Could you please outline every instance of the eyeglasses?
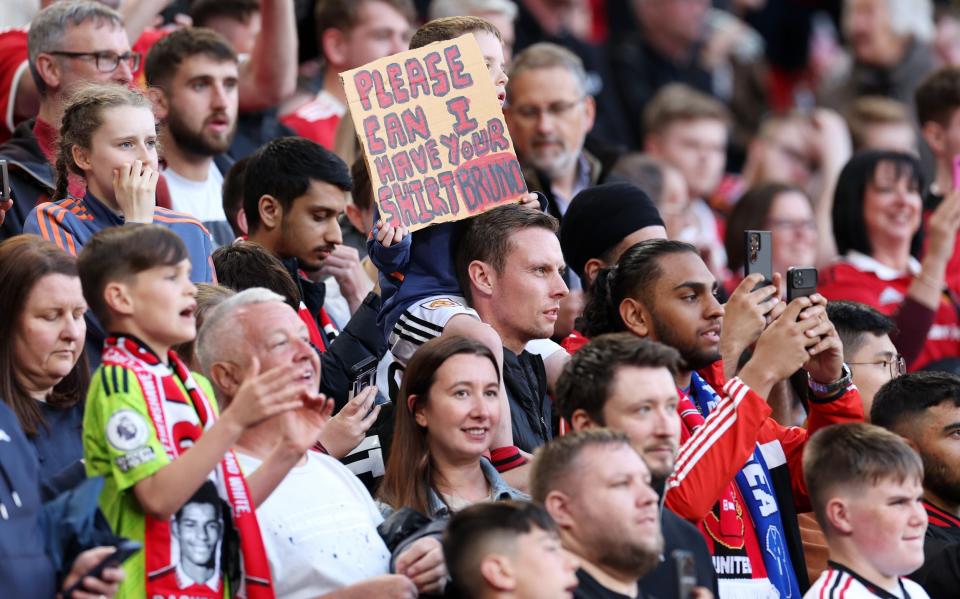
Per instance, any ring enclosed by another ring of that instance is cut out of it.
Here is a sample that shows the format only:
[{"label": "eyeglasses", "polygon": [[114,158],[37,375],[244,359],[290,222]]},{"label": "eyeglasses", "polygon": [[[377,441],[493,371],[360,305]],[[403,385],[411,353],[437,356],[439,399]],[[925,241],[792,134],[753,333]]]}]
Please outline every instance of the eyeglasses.
[{"label": "eyeglasses", "polygon": [[870,362],[847,362],[848,366],[859,365],[869,365],[882,366],[889,370],[892,379],[905,374],[907,370],[905,360],[903,356],[898,354],[890,359]]},{"label": "eyeglasses", "polygon": [[118,67],[121,60],[127,63],[131,71],[136,71],[140,64],[142,55],[137,52],[127,52],[123,54],[118,54],[112,51],[92,52],[81,52],[53,51],[48,54],[68,57],[70,58],[85,59],[94,58],[98,71],[102,73],[110,73],[115,71]]},{"label": "eyeglasses", "polygon": [[536,106],[526,105],[511,107],[510,110],[513,114],[523,120],[532,122],[539,120],[544,113],[548,114],[554,118],[561,118],[582,103],[584,96],[574,101],[558,101],[550,104],[543,108]]},{"label": "eyeglasses", "polygon": [[815,232],[817,229],[815,220],[811,219],[794,220],[792,219],[768,219],[768,225],[770,229],[783,230],[787,230],[795,232]]}]

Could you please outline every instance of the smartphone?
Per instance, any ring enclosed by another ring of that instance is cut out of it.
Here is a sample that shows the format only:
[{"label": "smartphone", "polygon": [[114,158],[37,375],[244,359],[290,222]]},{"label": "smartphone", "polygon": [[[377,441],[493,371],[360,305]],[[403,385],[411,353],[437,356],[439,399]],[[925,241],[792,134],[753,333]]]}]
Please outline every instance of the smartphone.
[{"label": "smartphone", "polygon": [[83,590],[82,586],[83,580],[87,577],[100,578],[104,569],[119,566],[139,551],[142,547],[141,543],[135,540],[125,539],[116,545],[116,551],[108,555],[86,573],[75,583],[63,593],[64,599],[72,599],[74,593]]},{"label": "smartphone", "polygon": [[351,388],[349,394],[349,399],[353,399],[364,389],[375,384],[377,372],[377,359],[373,356],[369,356],[360,362],[351,366],[350,371]]},{"label": "smartphone", "polygon": [[697,585],[696,564],[694,556],[692,552],[680,549],[672,551],[671,556],[674,562],[677,579],[678,590],[677,597],[680,599],[689,599]]},{"label": "smartphone", "polygon": [[787,273],[787,299],[788,303],[794,299],[800,297],[806,297],[816,293],[817,289],[818,275],[817,269],[813,267],[789,267]]},{"label": "smartphone", "polygon": [[764,280],[756,286],[754,290],[769,285],[773,285],[772,258],[772,235],[770,231],[744,230],[745,256],[745,275],[759,273],[763,275]]},{"label": "smartphone", "polygon": [[8,164],[6,160],[0,160],[0,203],[4,202],[11,199],[11,194],[9,182]]}]

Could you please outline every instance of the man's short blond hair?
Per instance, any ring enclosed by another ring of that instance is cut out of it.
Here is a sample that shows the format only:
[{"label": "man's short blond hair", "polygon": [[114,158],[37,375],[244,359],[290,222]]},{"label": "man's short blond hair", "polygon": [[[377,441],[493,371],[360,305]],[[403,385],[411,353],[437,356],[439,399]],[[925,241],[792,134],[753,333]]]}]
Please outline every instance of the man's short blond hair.
[{"label": "man's short blond hair", "polygon": [[611,447],[623,447],[632,448],[629,437],[625,433],[605,428],[591,428],[561,436],[540,447],[535,453],[530,474],[530,492],[533,500],[542,504],[552,491],[566,487],[571,477],[576,475],[579,459],[583,452],[592,447],[606,448]]},{"label": "man's short blond hair", "polygon": [[569,50],[559,45],[547,42],[540,42],[530,46],[514,57],[509,74],[509,78],[506,89],[508,103],[510,99],[512,82],[522,75],[524,71],[558,68],[565,70],[573,77],[580,95],[585,96],[589,92],[587,75],[582,60],[575,54]]},{"label": "man's short blond hair", "polygon": [[645,135],[664,133],[673,123],[707,119],[720,121],[728,127],[732,121],[730,112],[725,105],[718,100],[685,84],[674,83],[665,86],[654,96],[644,109],[643,118]]},{"label": "man's short blond hair", "polygon": [[848,125],[855,150],[861,148],[865,145],[868,129],[873,126],[882,125],[899,125],[912,126],[909,108],[906,104],[893,99],[881,96],[860,96],[852,103],[846,115]]}]

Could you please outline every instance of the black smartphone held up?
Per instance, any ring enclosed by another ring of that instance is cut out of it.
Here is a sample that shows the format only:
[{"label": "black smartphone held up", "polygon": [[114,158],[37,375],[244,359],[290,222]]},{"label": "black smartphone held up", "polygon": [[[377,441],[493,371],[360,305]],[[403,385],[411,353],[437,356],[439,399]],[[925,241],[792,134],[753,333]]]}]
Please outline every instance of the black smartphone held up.
[{"label": "black smartphone held up", "polygon": [[787,273],[787,299],[788,303],[794,299],[800,297],[807,297],[817,292],[818,274],[816,267],[789,267]]},{"label": "black smartphone held up", "polygon": [[116,551],[108,555],[86,573],[72,585],[63,594],[64,599],[72,599],[74,593],[83,590],[83,580],[87,577],[99,578],[105,569],[118,566],[122,564],[136,553],[141,550],[142,546],[140,542],[134,540],[126,539],[116,545]]},{"label": "black smartphone held up", "polygon": [[677,578],[678,591],[677,596],[680,599],[689,599],[697,585],[696,564],[694,556],[692,552],[680,549],[672,551],[671,556],[674,562]]},{"label": "black smartphone held up", "polygon": [[368,357],[350,367],[351,386],[349,394],[349,399],[353,399],[364,389],[375,384],[378,364],[377,360],[373,355]]},{"label": "black smartphone held up", "polygon": [[772,235],[770,231],[744,230],[745,256],[745,275],[759,273],[764,276],[764,280],[755,287],[755,289],[772,284],[773,280],[772,263]]},{"label": "black smartphone held up", "polygon": [[0,160],[0,202],[4,202],[11,199],[11,193],[9,181],[8,165],[6,160]]}]

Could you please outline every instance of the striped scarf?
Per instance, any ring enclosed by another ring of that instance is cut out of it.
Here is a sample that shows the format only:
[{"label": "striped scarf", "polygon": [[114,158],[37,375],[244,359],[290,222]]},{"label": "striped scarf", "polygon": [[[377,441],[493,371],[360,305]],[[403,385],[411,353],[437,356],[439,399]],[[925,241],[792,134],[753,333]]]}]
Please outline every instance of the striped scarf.
[{"label": "striped scarf", "polygon": [[[782,599],[799,599],[801,595],[786,543],[786,538],[770,475],[758,446],[736,476],[737,487],[753,521],[759,545],[763,550],[763,560],[769,581],[779,590]],[[681,393],[678,406],[683,424],[691,434],[705,424],[705,419],[720,400],[718,394],[704,379],[694,372],[691,377],[690,394]],[[736,510],[737,502],[733,483],[729,483],[720,498],[719,520],[721,534],[726,535],[747,534],[739,526]]]}]

